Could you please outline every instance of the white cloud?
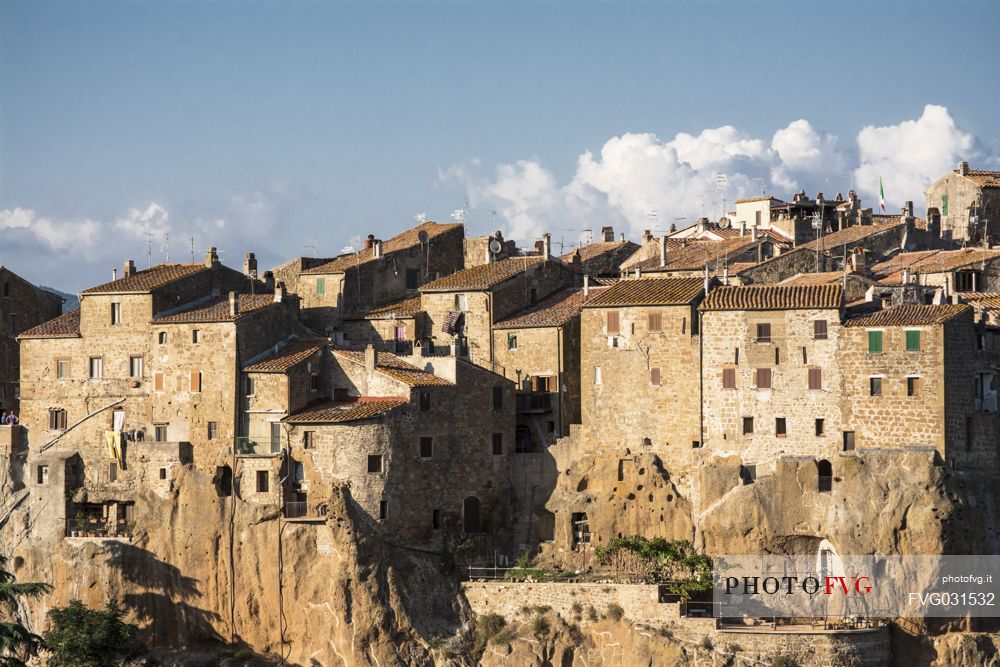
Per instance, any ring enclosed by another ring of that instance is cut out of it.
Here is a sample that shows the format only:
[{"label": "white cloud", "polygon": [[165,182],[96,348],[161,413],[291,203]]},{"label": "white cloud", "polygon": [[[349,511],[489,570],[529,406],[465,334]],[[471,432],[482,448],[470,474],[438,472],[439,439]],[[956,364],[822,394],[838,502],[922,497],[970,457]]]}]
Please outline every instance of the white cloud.
[{"label": "white cloud", "polygon": [[[39,215],[33,209],[17,208],[0,210],[0,229],[10,234],[18,234],[24,239],[31,239],[42,244],[51,250],[66,250],[72,248],[85,250],[93,247],[98,240],[101,224],[93,220],[71,221],[56,221]],[[10,239],[6,239],[8,247],[11,247]]]},{"label": "white cloud", "polygon": [[888,210],[895,210],[906,200],[920,202],[923,198],[923,191],[932,180],[944,174],[962,160],[985,159],[972,135],[958,129],[946,107],[927,104],[920,118],[882,127],[866,126],[857,136],[860,163],[855,172],[858,190],[877,201],[880,176],[884,182]]},{"label": "white cloud", "polygon": [[146,233],[150,233],[161,236],[170,230],[170,216],[164,207],[155,202],[150,202],[145,209],[131,208],[126,215],[116,221],[115,228],[129,233],[137,238],[143,238]]},{"label": "white cloud", "polygon": [[800,189],[799,176],[809,176],[814,181],[830,176],[841,178],[846,167],[846,161],[838,146],[838,138],[830,133],[818,132],[806,119],[799,119],[792,122],[787,126],[775,132],[771,141],[771,147],[776,157],[776,162],[771,169],[771,181],[786,192]]}]

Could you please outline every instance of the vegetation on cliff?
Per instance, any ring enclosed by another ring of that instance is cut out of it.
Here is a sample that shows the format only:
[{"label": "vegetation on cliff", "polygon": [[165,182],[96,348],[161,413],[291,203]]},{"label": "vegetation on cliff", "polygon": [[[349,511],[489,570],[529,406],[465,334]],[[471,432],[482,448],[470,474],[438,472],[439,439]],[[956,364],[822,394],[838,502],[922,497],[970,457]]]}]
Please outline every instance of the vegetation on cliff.
[{"label": "vegetation on cliff", "polygon": [[142,652],[142,647],[136,640],[138,627],[123,621],[124,611],[114,603],[109,603],[104,611],[91,610],[79,600],[72,600],[67,607],[50,609],[49,616],[51,626],[44,636],[45,646],[51,653],[46,663],[51,667],[113,667]]},{"label": "vegetation on cliff", "polygon": [[[0,667],[22,667],[29,656],[35,654],[43,644],[42,638],[32,632],[21,623],[14,621],[0,622]],[[44,583],[18,583],[13,574],[5,569],[6,559],[0,555],[0,601],[6,608],[7,613],[13,613],[19,601],[25,598],[39,597],[51,591],[52,587]]]}]

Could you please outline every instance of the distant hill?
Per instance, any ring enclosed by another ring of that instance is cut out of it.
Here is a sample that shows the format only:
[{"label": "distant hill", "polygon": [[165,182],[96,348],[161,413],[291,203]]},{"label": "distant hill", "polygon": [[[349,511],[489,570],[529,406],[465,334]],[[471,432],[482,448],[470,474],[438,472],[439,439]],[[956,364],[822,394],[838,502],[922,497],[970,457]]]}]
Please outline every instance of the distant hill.
[{"label": "distant hill", "polygon": [[48,286],[39,286],[39,288],[57,295],[64,299],[62,310],[63,314],[79,307],[79,299],[77,295],[69,294]]}]

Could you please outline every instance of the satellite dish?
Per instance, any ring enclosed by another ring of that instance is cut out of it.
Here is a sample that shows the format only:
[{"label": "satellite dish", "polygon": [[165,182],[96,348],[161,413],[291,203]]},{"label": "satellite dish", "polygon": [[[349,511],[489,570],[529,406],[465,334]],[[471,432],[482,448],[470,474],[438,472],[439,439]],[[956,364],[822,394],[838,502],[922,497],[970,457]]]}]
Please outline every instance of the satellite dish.
[{"label": "satellite dish", "polygon": [[489,247],[490,251],[495,255],[499,253],[502,248],[502,244],[496,239],[494,239],[490,242]]},{"label": "satellite dish", "polygon": [[427,232],[421,229],[418,233],[418,239],[421,244],[426,244],[429,238]]}]

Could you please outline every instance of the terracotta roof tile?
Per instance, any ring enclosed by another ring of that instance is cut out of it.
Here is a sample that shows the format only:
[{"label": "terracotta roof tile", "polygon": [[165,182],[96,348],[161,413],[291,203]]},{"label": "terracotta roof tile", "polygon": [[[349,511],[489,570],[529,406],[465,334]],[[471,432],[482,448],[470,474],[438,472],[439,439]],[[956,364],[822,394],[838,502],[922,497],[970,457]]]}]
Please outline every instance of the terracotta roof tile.
[{"label": "terracotta roof tile", "polygon": [[[387,255],[414,247],[420,244],[419,237],[420,232],[425,232],[431,240],[443,234],[460,227],[461,223],[452,223],[442,224],[431,221],[411,228],[391,238],[383,243],[383,257]],[[356,254],[352,253],[334,258],[324,263],[304,271],[303,274],[326,274],[341,273],[360,264],[364,264],[376,259],[373,249],[365,249]]]},{"label": "terracotta roof tile", "polygon": [[619,281],[601,294],[587,302],[585,307],[608,307],[642,305],[682,305],[692,303],[704,289],[704,281],[700,278],[681,278],[677,279],[661,278],[643,278]]},{"label": "terracotta roof tile", "polygon": [[752,203],[762,201],[770,201],[768,200],[781,201],[775,197],[767,195],[752,197],[736,199],[735,204]]},{"label": "terracotta roof tile", "polygon": [[157,324],[214,322],[234,321],[240,317],[273,304],[273,295],[269,293],[252,295],[248,294],[239,294],[239,313],[235,316],[231,315],[228,296],[217,297],[207,301],[199,301],[159,314],[152,321]]},{"label": "terracotta roof tile", "polygon": [[[694,270],[702,270],[706,264],[712,267],[729,265],[735,262],[737,256],[748,250],[758,242],[752,239],[752,235],[748,234],[720,240],[701,239],[689,241],[687,245],[676,248],[668,248],[665,266],[660,267],[660,259],[658,251],[654,256],[629,266],[629,271],[637,268],[648,272]],[[785,242],[775,234],[761,232],[758,237],[759,242],[762,236],[777,242]]]},{"label": "terracotta roof tile", "polygon": [[289,343],[275,353],[244,367],[245,372],[268,372],[283,373],[309,358],[318,350],[327,344],[327,339],[297,339]]},{"label": "terracotta roof tile", "polygon": [[969,170],[967,177],[981,187],[996,187],[1000,188],[1000,171],[984,170]]},{"label": "terracotta roof tile", "polygon": [[845,228],[825,235],[821,238],[800,244],[797,248],[813,250],[821,246],[825,249],[831,249],[837,246],[856,243],[876,234],[900,227],[903,223],[898,221],[898,215],[897,220],[888,224],[854,225]]},{"label": "terracotta roof tile", "polygon": [[289,423],[339,423],[371,419],[382,416],[392,410],[406,404],[406,400],[402,399],[373,397],[360,397],[357,401],[337,402],[324,400],[310,405],[286,417],[281,421]]},{"label": "terracotta roof tile", "polygon": [[202,264],[160,264],[151,268],[138,271],[134,274],[116,280],[83,290],[82,294],[131,293],[147,293],[159,287],[204,271],[209,270]]},{"label": "terracotta roof tile", "polygon": [[499,261],[462,270],[424,285],[419,289],[423,291],[449,291],[472,290],[485,290],[521,274],[527,269],[541,264],[546,261],[540,256],[521,256],[504,259]]},{"label": "terracotta roof tile", "polygon": [[620,250],[629,248],[638,249],[638,245],[630,241],[619,241],[617,242],[595,242],[584,245],[572,251],[561,256],[562,261],[569,263],[571,262],[575,253],[579,252],[581,261],[586,262],[605,254],[614,253]]},{"label": "terracotta roof tile", "polygon": [[962,300],[976,307],[987,309],[989,310],[1000,309],[1000,293],[978,292],[959,293]]},{"label": "terracotta roof tile", "polygon": [[704,311],[715,310],[779,310],[802,309],[837,309],[841,306],[843,291],[840,284],[796,286],[774,285],[748,286],[724,286],[711,291],[699,308]]},{"label": "terracotta roof tile", "polygon": [[76,337],[80,337],[80,309],[77,308],[21,333],[17,338],[55,338]]},{"label": "terracotta roof tile", "polygon": [[[454,386],[451,382],[410,364],[390,353],[379,351],[377,359],[376,371],[398,380],[411,387],[450,386]],[[339,348],[331,348],[334,354],[361,365],[365,365],[365,352],[360,350],[350,350]]]},{"label": "terracotta roof tile", "polygon": [[819,285],[823,285],[837,282],[842,280],[845,275],[844,271],[825,271],[827,272],[804,273],[800,273],[781,281],[777,284],[792,286]]},{"label": "terracotta roof tile", "polygon": [[421,311],[421,300],[419,295],[414,297],[406,298],[374,307],[363,313],[346,317],[345,319],[387,319],[408,318],[412,317]]},{"label": "terracotta roof tile", "polygon": [[905,304],[878,311],[869,315],[847,320],[843,326],[850,327],[914,326],[941,324],[953,318],[972,311],[971,305],[963,304],[920,305]]},{"label": "terracotta roof tile", "polygon": [[965,248],[958,250],[937,250],[901,253],[890,259],[872,266],[872,271],[882,284],[901,284],[903,269],[909,268],[912,274],[948,272],[971,266],[986,261],[1000,258],[1000,249]]},{"label": "terracotta roof tile", "polygon": [[589,291],[589,295],[585,297],[581,288],[571,288],[558,292],[527,308],[520,311],[505,319],[494,324],[494,329],[521,328],[554,327],[561,326],[579,314],[585,303],[607,289],[602,287],[591,287]]}]

